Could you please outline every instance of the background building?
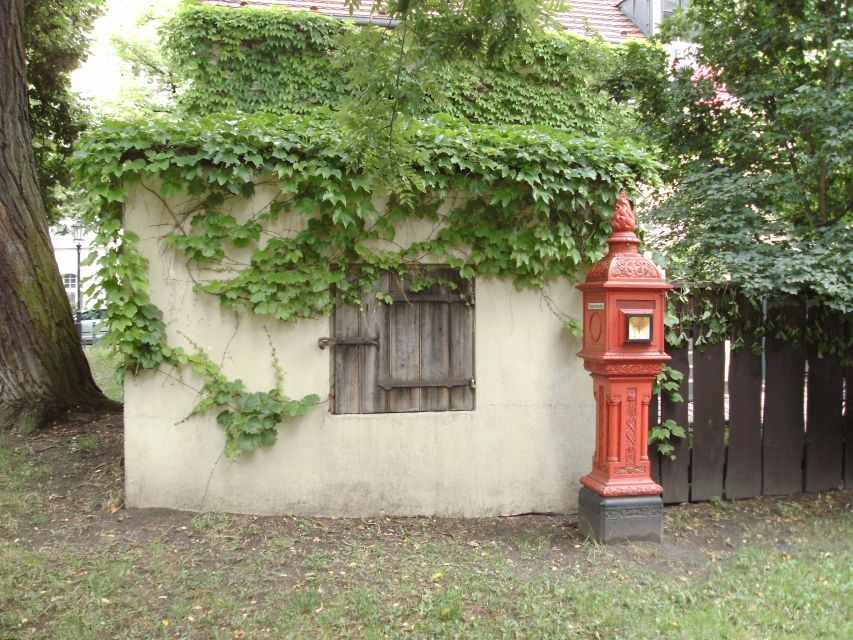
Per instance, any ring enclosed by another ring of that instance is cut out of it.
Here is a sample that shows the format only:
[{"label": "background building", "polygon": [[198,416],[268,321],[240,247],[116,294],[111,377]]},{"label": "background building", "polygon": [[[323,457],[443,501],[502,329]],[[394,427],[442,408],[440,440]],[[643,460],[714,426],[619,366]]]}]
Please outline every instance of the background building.
[{"label": "background building", "polygon": [[[78,289],[77,275],[78,271],[77,262],[78,257],[77,244],[74,239],[70,221],[64,221],[65,223],[52,228],[50,234],[56,260],[66,293],[68,295],[72,310],[76,313]],[[97,270],[97,265],[86,265],[82,263],[92,250],[93,234],[86,232],[80,242],[80,273],[81,281],[79,289],[81,297],[81,310],[86,311],[94,306],[93,296],[87,297],[85,292],[89,288],[91,278]]]}]

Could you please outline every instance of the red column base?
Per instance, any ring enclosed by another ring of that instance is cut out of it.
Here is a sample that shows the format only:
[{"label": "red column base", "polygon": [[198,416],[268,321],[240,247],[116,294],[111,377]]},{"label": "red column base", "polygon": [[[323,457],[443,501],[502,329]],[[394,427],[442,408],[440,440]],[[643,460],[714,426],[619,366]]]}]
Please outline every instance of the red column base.
[{"label": "red column base", "polygon": [[663,488],[650,479],[635,478],[620,480],[622,481],[610,479],[603,480],[596,478],[593,471],[593,474],[583,476],[579,479],[581,484],[601,496],[608,497],[651,496],[662,494]]}]

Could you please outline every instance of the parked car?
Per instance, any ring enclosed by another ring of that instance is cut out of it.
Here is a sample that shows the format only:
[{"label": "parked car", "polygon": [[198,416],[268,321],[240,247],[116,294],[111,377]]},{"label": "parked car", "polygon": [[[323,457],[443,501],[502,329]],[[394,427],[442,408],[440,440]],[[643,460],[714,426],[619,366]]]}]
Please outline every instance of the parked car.
[{"label": "parked car", "polygon": [[106,327],[104,323],[105,313],[105,309],[95,309],[85,311],[81,313],[81,340],[84,345],[93,345],[106,334]]}]

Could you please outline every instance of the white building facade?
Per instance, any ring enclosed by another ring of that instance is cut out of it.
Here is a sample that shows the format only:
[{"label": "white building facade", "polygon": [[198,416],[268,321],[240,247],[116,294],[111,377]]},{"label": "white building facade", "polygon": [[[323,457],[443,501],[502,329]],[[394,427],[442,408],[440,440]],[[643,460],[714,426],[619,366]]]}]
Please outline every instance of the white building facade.
[{"label": "white building facade", "polygon": [[[338,360],[348,352],[321,346],[336,332],[338,321],[323,316],[287,324],[262,316],[241,317],[221,307],[217,298],[195,291],[194,282],[206,274],[194,272],[161,238],[172,217],[161,198],[137,188],[125,208],[125,227],[140,235],[139,249],[148,260],[152,302],[163,311],[169,344],[204,351],[232,379],[241,379],[249,389],[268,389],[275,379],[271,354],[277,354],[287,395],[295,399],[313,392],[323,400],[304,415],[279,424],[277,443],[231,460],[222,455],[226,439],[213,411],[193,414],[202,383],[193,373],[145,372],[125,378],[125,442],[126,502],[129,507],[164,507],[190,510],[325,516],[424,515],[475,517],[539,512],[570,512],[576,508],[580,476],[588,472],[595,441],[595,406],[590,378],[577,354],[580,340],[565,333],[553,307],[579,318],[582,296],[566,278],[552,280],[545,291],[517,288],[510,280],[476,277],[476,299],[468,325],[470,389],[452,389],[451,394],[471,394],[468,403],[445,410],[393,406],[385,413],[350,413],[342,407],[342,395],[352,379],[338,379]],[[431,222],[400,227],[394,240],[404,246],[425,239],[433,229]],[[253,202],[244,202],[230,212],[243,220],[271,196],[259,190]],[[381,360],[384,341],[399,342],[400,337],[376,328],[378,345],[352,348],[377,349]],[[397,328],[413,305],[401,300],[391,306],[400,317],[386,319]],[[398,370],[393,357],[387,371]],[[418,379],[428,376],[422,364]]]},{"label": "white building facade", "polygon": [[70,220],[66,223],[50,229],[50,236],[57,265],[72,308],[76,312],[77,308],[78,292],[80,296],[80,310],[84,311],[94,308],[96,298],[86,296],[86,292],[97,269],[97,265],[86,265],[82,264],[92,250],[94,234],[85,233],[80,242],[79,256],[81,263],[80,268],[80,280],[78,284],[78,247],[72,233]]}]

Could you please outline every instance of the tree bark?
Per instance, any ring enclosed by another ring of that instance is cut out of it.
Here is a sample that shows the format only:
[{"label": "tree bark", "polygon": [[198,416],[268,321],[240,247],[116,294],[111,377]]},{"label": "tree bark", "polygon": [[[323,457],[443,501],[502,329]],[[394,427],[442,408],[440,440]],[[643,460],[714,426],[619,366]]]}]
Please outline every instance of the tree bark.
[{"label": "tree bark", "polygon": [[37,183],[30,128],[26,73],[24,0],[0,0],[0,428],[36,429],[63,411],[73,408],[94,408],[108,402],[95,383],[80,344],[69,301],[64,291],[49,236],[45,211]]}]

